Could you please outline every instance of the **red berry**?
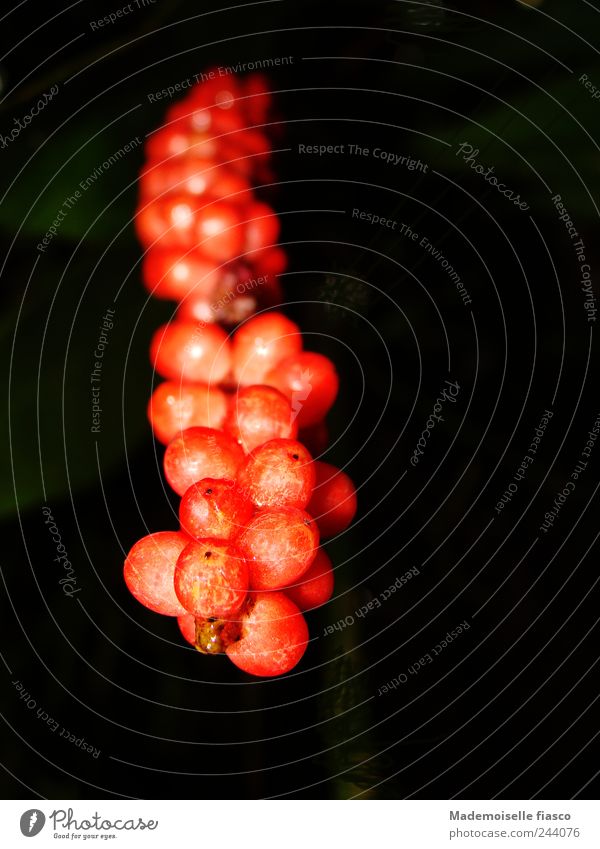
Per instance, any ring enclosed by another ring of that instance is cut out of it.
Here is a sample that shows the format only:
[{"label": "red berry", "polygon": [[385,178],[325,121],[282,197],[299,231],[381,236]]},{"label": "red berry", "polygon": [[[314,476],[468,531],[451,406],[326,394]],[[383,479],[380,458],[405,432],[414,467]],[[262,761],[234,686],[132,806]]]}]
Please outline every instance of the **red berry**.
[{"label": "red berry", "polygon": [[350,477],[333,465],[315,460],[316,481],[312,496],[307,509],[314,516],[323,537],[331,537],[346,529],[351,523],[355,515],[357,507],[356,489]]},{"label": "red berry", "polygon": [[147,244],[153,248],[159,246],[165,248],[175,247],[188,249],[195,248],[197,241],[195,233],[196,208],[203,203],[183,193],[173,194],[167,196],[159,197],[149,203],[147,211],[148,221],[152,228],[148,227],[151,238],[147,239]]},{"label": "red berry", "polygon": [[195,232],[199,248],[205,256],[220,262],[236,259],[244,249],[244,229],[240,224],[246,214],[239,211],[231,204],[225,201],[218,201],[197,210],[195,217]]},{"label": "red berry", "polygon": [[241,626],[241,638],[226,648],[227,655],[236,666],[244,671],[257,676],[269,676],[280,675],[290,671],[301,659],[308,643],[308,629],[304,618],[294,603],[281,592],[273,593],[258,593],[251,599],[247,612],[242,615]]},{"label": "red berry", "polygon": [[325,452],[329,446],[329,431],[326,423],[322,421],[305,428],[299,428],[298,439],[304,444],[314,457],[319,456]]},{"label": "red berry", "polygon": [[209,297],[222,279],[225,272],[216,262],[207,259],[197,249],[182,255],[181,250],[155,247],[146,253],[142,267],[142,276],[147,289],[154,297],[177,300],[181,300],[187,296],[200,297]]},{"label": "red berry", "polygon": [[315,424],[323,419],[333,404],[337,395],[339,384],[337,373],[331,360],[321,354],[310,352],[300,352],[283,360],[266,375],[265,382],[280,390],[291,402],[293,413],[300,428]]},{"label": "red berry", "polygon": [[196,618],[191,614],[186,613],[176,618],[181,633],[187,642],[188,642],[193,646],[195,646],[196,632]]},{"label": "red berry", "polygon": [[267,250],[260,251],[259,255],[256,259],[251,253],[247,258],[252,264],[256,266],[258,275],[264,275],[265,276],[272,275],[276,276],[283,273],[287,267],[287,256],[283,250],[279,247],[274,247]]},{"label": "red berry", "polygon": [[247,597],[248,585],[248,568],[242,555],[235,546],[226,541],[211,539],[190,542],[184,549],[178,558],[174,576],[175,593],[185,609],[196,617],[206,618],[229,619],[239,613]]},{"label": "red berry", "polygon": [[235,106],[242,93],[241,88],[243,81],[232,75],[220,76],[218,67],[206,69],[206,79],[192,87],[184,102],[197,106],[211,106],[218,103],[224,108],[230,108]]},{"label": "red berry", "polygon": [[320,606],[327,602],[332,596],[334,587],[334,575],[331,560],[323,549],[319,548],[315,559],[307,571],[294,585],[285,588],[285,592],[303,612]]},{"label": "red berry", "polygon": [[257,590],[267,590],[278,589],[294,583],[305,573],[315,557],[319,541],[319,534],[316,524],[308,514],[296,508],[290,507],[264,508],[256,514],[239,537],[236,543],[249,563],[251,588]]},{"label": "red berry", "polygon": [[279,219],[271,207],[261,202],[254,202],[249,205],[246,212],[245,250],[249,252],[262,250],[274,246],[279,235],[280,229]]},{"label": "red berry", "polygon": [[182,529],[191,536],[197,538],[208,537],[226,540],[235,538],[243,529],[254,513],[253,505],[247,497],[233,480],[206,478],[193,484],[184,494],[180,504],[179,515]]},{"label": "red berry", "polygon": [[154,612],[170,616],[180,616],[186,612],[176,596],[173,583],[175,566],[180,554],[191,540],[183,533],[166,531],[151,534],[140,539],[130,550],[124,564],[124,579],[129,590],[139,602]]},{"label": "red berry", "polygon": [[242,107],[246,113],[250,124],[261,124],[267,122],[272,100],[268,79],[264,75],[255,73],[248,76],[242,82],[244,92],[246,99],[241,102]]},{"label": "red berry", "polygon": [[227,335],[224,330],[217,326],[194,321],[176,320],[159,328],[153,336],[150,349],[151,362],[158,373],[167,378],[185,381],[208,383],[220,383],[229,372],[231,362],[230,347]]},{"label": "red berry", "polygon": [[148,139],[146,146],[146,154],[149,161],[157,160],[161,163],[182,155],[204,159],[222,161],[222,140],[212,137],[209,133],[192,131],[186,126],[184,121],[178,120],[154,132]]},{"label": "red berry", "polygon": [[208,477],[214,478],[235,479],[238,469],[244,458],[243,451],[234,439],[222,431],[204,427],[193,427],[184,431],[168,444],[164,458],[164,468],[167,481],[180,496],[194,483]]},{"label": "red berry", "polygon": [[290,402],[277,390],[269,386],[256,385],[242,388],[233,398],[224,425],[225,430],[238,440],[246,452],[250,452],[267,441],[278,438],[294,438],[297,434],[297,427],[293,420]]},{"label": "red berry", "polygon": [[234,374],[238,382],[243,386],[263,383],[267,373],[283,359],[302,350],[302,339],[298,326],[279,312],[272,312],[256,316],[248,321],[237,330],[233,337],[232,350]]},{"label": "red berry", "polygon": [[182,431],[190,427],[201,426],[219,429],[222,425],[227,411],[227,396],[219,387],[202,384],[184,384],[173,381],[166,381],[158,386],[151,397],[148,407],[148,415],[155,437],[166,445]]},{"label": "red berry", "polygon": [[316,479],[312,457],[305,447],[298,441],[287,439],[273,439],[256,448],[248,457],[238,472],[238,482],[241,488],[258,508],[266,507],[289,506],[304,509],[309,502]]},{"label": "red berry", "polygon": [[193,196],[214,199],[225,198],[232,203],[248,203],[250,186],[246,179],[226,165],[211,160],[194,157],[179,157],[163,162],[151,162],[145,167],[140,176],[140,193],[142,199],[149,200],[171,192],[186,192]]}]

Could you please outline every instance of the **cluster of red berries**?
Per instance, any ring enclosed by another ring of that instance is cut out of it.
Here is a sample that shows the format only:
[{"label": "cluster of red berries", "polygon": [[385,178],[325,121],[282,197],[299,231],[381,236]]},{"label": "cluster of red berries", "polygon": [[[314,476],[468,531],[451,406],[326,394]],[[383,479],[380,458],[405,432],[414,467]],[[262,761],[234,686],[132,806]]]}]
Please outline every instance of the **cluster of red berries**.
[{"label": "cluster of red berries", "polygon": [[[247,159],[269,151],[263,134],[245,125],[264,118],[269,99],[262,79],[250,76],[245,83],[210,81],[194,89],[187,100],[170,110],[171,123],[156,133],[148,147],[150,162],[143,172],[138,229],[152,259],[145,262],[145,283],[155,294],[180,300],[175,319],[155,332],[150,353],[154,369],[166,379],[153,393],[147,412],[156,438],[167,445],[164,457],[165,478],[181,499],[179,511],[180,530],[150,534],[133,545],[123,567],[126,584],[138,601],[157,613],[177,617],[182,635],[202,653],[225,653],[242,670],[261,677],[282,674],[295,667],[305,651],[309,635],[303,612],[327,602],[333,593],[332,561],[319,545],[320,538],[335,535],[348,527],[356,511],[356,490],[346,473],[311,456],[327,447],[324,420],[338,393],[338,377],[332,362],[325,356],[304,350],[299,327],[276,310],[248,317],[229,335],[216,321],[233,321],[235,309],[219,316],[224,290],[243,292],[248,270],[264,269],[281,251],[272,245],[278,231],[275,214],[268,210],[269,228],[252,226],[257,204],[244,181],[269,165],[247,165]],[[197,182],[198,169],[220,171],[228,179]],[[236,140],[217,143],[213,134],[226,132]],[[256,300],[243,308],[252,312],[262,305]]]},{"label": "cluster of red berries", "polygon": [[251,184],[269,182],[271,143],[259,126],[267,123],[272,101],[263,75],[254,74],[241,81],[231,75],[222,78],[215,69],[206,75],[214,77],[192,88],[187,98],[169,108],[164,126],[151,135],[146,146],[147,162],[140,176],[140,201],[136,215],[136,231],[146,251],[142,269],[143,281],[152,296],[179,301],[178,314],[181,319],[236,323],[259,307],[280,303],[280,288],[276,276],[286,268],[286,255],[276,244],[280,227],[276,213],[269,205],[257,199]]}]

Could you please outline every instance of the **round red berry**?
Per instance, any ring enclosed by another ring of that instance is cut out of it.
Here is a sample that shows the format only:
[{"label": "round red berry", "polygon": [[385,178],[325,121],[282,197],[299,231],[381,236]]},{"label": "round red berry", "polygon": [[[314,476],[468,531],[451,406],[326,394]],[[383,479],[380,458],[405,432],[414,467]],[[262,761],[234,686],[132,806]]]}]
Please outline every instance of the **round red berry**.
[{"label": "round red berry", "polygon": [[142,276],[147,290],[155,297],[180,301],[188,296],[208,298],[222,279],[224,271],[217,263],[208,259],[195,249],[184,254],[180,250],[160,248],[149,249],[144,258],[142,269]]},{"label": "round red berry", "polygon": [[206,478],[193,484],[184,494],[179,507],[179,516],[182,529],[191,536],[196,538],[209,537],[227,540],[235,538],[243,529],[254,513],[254,509],[251,502],[234,480]]},{"label": "round red berry", "polygon": [[195,617],[204,618],[230,619],[238,614],[246,600],[248,589],[248,568],[243,556],[237,548],[227,541],[211,539],[190,542],[179,555],[175,569],[174,582],[175,592],[182,606]]},{"label": "round red berry", "polygon": [[179,157],[159,163],[152,162],[147,165],[140,176],[140,197],[147,200],[172,192],[185,192],[197,197],[225,198],[232,203],[248,203],[250,185],[244,177],[229,167],[213,160],[196,157]]},{"label": "round red berry", "polygon": [[261,124],[267,121],[272,101],[268,79],[262,74],[255,73],[247,76],[242,82],[245,98],[241,102],[242,106],[248,117],[249,124]]},{"label": "round red berry", "polygon": [[326,451],[329,446],[329,430],[326,422],[322,421],[305,428],[299,428],[298,439],[304,444],[314,457],[322,455]]},{"label": "round red berry", "polygon": [[299,442],[289,439],[273,439],[253,450],[239,470],[237,479],[240,486],[256,507],[289,506],[304,509],[309,502],[316,479],[312,457],[306,448]]},{"label": "round red berry", "polygon": [[251,252],[273,247],[277,240],[280,230],[279,218],[268,205],[260,202],[253,202],[247,207],[246,216],[247,222],[245,230],[245,250]]},{"label": "round red berry", "polygon": [[180,554],[191,540],[184,533],[165,531],[151,534],[140,539],[130,550],[124,564],[124,579],[129,590],[140,603],[154,612],[170,616],[179,616],[184,614],[185,610],[177,598],[173,584],[175,565]]},{"label": "round red berry", "polygon": [[294,438],[297,434],[297,427],[293,419],[291,406],[288,400],[275,388],[262,385],[256,385],[241,388],[231,401],[230,408],[223,426],[242,446],[246,452],[250,452],[267,441],[278,438]]},{"label": "round red berry", "polygon": [[298,326],[279,312],[270,312],[251,318],[236,331],[233,338],[232,346],[233,368],[236,379],[243,386],[263,383],[267,373],[283,359],[299,352],[302,348],[302,338]]},{"label": "round red berry", "polygon": [[231,365],[230,347],[227,335],[223,329],[217,326],[200,322],[177,320],[159,328],[152,339],[150,351],[151,362],[158,373],[167,378],[191,382],[219,383],[227,376]]},{"label": "round red berry", "polygon": [[319,548],[316,556],[310,567],[294,585],[285,588],[285,593],[296,603],[300,610],[305,611],[321,606],[332,597],[334,586],[334,574],[331,560],[323,549]]},{"label": "round red berry", "polygon": [[308,642],[308,629],[305,621],[297,606],[284,593],[275,592],[271,593],[258,593],[251,598],[247,611],[241,616],[241,637],[226,648],[227,655],[236,666],[246,672],[258,676],[275,676],[288,672],[297,665],[304,653]]},{"label": "round red berry", "polygon": [[339,385],[339,380],[333,362],[321,354],[310,352],[300,352],[283,360],[266,375],[265,382],[279,389],[290,401],[299,428],[303,428],[317,423],[323,419],[335,401]]},{"label": "round red berry", "polygon": [[315,519],[323,537],[331,537],[346,529],[351,523],[356,513],[357,505],[356,489],[349,476],[333,465],[319,461],[315,461],[316,482],[311,499],[307,508]]},{"label": "round red berry", "polygon": [[193,427],[184,431],[172,440],[167,447],[164,458],[164,469],[167,480],[172,488],[181,496],[194,483],[208,477],[222,479],[235,479],[239,467],[244,459],[244,453],[236,441],[229,435],[219,430],[203,427]]},{"label": "round red berry", "polygon": [[236,542],[248,562],[250,573],[250,587],[255,590],[269,590],[278,589],[294,583],[306,572],[316,555],[319,542],[319,534],[316,524],[308,514],[296,508],[290,507],[264,508],[252,518]]},{"label": "round red berry", "polygon": [[198,209],[195,215],[195,231],[199,248],[206,257],[222,262],[236,259],[244,249],[244,229],[241,225],[242,217],[246,213],[241,213],[236,207],[225,201],[217,201],[207,206]]},{"label": "round red berry", "polygon": [[166,445],[182,431],[190,427],[201,426],[219,429],[222,425],[227,411],[227,396],[219,387],[202,384],[184,384],[173,381],[166,381],[157,386],[148,404],[148,415],[155,437]]}]

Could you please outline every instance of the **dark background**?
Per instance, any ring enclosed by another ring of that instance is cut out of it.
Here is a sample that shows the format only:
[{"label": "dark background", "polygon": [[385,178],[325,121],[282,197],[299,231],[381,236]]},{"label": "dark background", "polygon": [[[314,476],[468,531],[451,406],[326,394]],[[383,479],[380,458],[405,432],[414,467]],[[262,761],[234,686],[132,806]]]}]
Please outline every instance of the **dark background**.
[{"label": "dark background", "polygon": [[[596,293],[600,104],[578,80],[583,72],[600,87],[600,11],[594,3],[547,0],[535,9],[518,2],[261,2],[220,11],[216,3],[157,1],[94,33],[88,24],[122,5],[80,3],[67,10],[25,2],[2,20],[0,131],[5,136],[54,83],[60,90],[47,108],[0,153],[1,337],[6,406],[2,461],[2,794],[9,798],[168,797],[555,798],[598,794],[597,449],[548,535],[538,529],[575,465],[598,413],[597,346],[585,314],[574,248],[550,198],[560,193],[585,243]],[[85,192],[43,255],[35,249],[65,200],[111,153],[160,125],[169,102],[149,103],[147,95],[214,66],[281,56],[295,58],[270,73],[276,108],[276,183],[260,191],[280,214],[291,266],[284,280],[288,312],[309,336],[307,346],[332,356],[341,376],[341,393],[329,420],[334,443],[325,458],[346,468],[360,486],[357,522],[328,548],[336,567],[336,597],[309,617],[312,642],[300,666],[282,680],[251,680],[223,658],[202,658],[181,641],[175,622],[137,606],[122,584],[122,557],[143,533],[176,527],[176,499],[164,490],[160,446],[154,443],[144,414],[153,381],[147,351],[152,331],[172,314],[172,304],[148,299],[139,277],[140,248],[132,229],[141,147],[122,159]],[[351,219],[354,206],[407,223],[440,250],[459,274],[473,302],[466,307],[440,264],[396,232]],[[368,157],[299,155],[298,144],[359,144],[421,158],[429,167],[426,175]],[[117,312],[102,375],[102,433],[90,434],[89,377],[102,316],[112,305]],[[447,377],[462,387],[416,469],[408,461]],[[497,516],[493,507],[509,485],[546,407],[555,412],[534,462],[511,503]],[[521,212],[455,155],[461,141],[480,149],[479,158],[531,206]],[[329,637],[323,630],[359,609],[415,565],[420,573],[380,609]],[[40,509],[51,508],[81,589],[71,600],[60,589],[61,570]],[[471,627],[395,692],[378,696],[379,687],[414,665],[464,619]],[[61,738],[37,717],[38,709],[101,751],[98,759]],[[36,707],[20,699],[14,681],[21,681]]]}]

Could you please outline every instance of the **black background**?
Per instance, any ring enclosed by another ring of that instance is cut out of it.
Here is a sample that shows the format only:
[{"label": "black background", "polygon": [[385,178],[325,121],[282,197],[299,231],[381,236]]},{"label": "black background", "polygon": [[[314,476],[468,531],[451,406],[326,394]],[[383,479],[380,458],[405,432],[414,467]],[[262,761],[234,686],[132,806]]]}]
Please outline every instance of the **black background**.
[{"label": "black background", "polygon": [[[220,10],[216,3],[156,1],[93,33],[89,24],[119,6],[81,2],[66,11],[25,2],[2,21],[0,132],[4,135],[55,82],[59,93],[17,139],[0,151],[1,331],[6,407],[2,479],[2,794],[9,798],[175,797],[462,798],[592,797],[597,793],[598,731],[597,451],[547,534],[539,526],[575,466],[598,414],[596,327],[587,320],[574,248],[550,198],[560,192],[584,242],[596,293],[600,104],[578,80],[583,73],[600,86],[600,11],[591,3],[548,0],[536,8],[515,2],[266,2]],[[141,146],[113,166],[79,201],[44,254],[35,249],[64,200],[110,154],[160,125],[169,102],[150,103],[147,95],[209,68],[285,56],[294,60],[269,72],[275,100],[275,184],[260,191],[282,216],[282,241],[290,255],[285,310],[307,333],[307,347],[332,356],[341,376],[341,393],[329,420],[333,443],[325,458],[347,469],[360,487],[358,520],[328,548],[336,567],[336,598],[308,618],[312,641],[300,666],[281,680],[251,680],[223,658],[202,658],[181,641],[175,622],[137,606],[122,582],[122,557],[148,531],[176,527],[177,500],[163,488],[160,445],[154,443],[144,415],[153,380],[146,350],[153,330],[172,314],[172,304],[149,300],[138,275],[141,252],[132,229]],[[460,276],[473,303],[465,306],[445,271],[415,243],[392,231],[351,218],[355,207],[406,223],[440,250]],[[89,376],[103,313],[114,305],[116,316],[102,377],[102,433],[90,434]],[[554,412],[536,458],[511,503],[498,516],[493,509],[521,462],[546,407]],[[461,385],[416,469],[408,462],[446,378]],[[80,593],[67,599],[41,508],[50,507],[74,567]],[[520,211],[455,154],[464,141],[531,207]],[[332,635],[323,635],[416,565],[420,573],[379,609]],[[378,695],[379,688],[414,665],[465,619],[471,627],[393,693]],[[350,143],[413,156],[428,164],[427,174],[347,152]],[[36,716],[38,708],[102,752],[97,759],[61,738]],[[299,144],[345,144],[345,154],[318,157],[298,153]],[[37,705],[29,710],[14,683],[20,680]]]}]

